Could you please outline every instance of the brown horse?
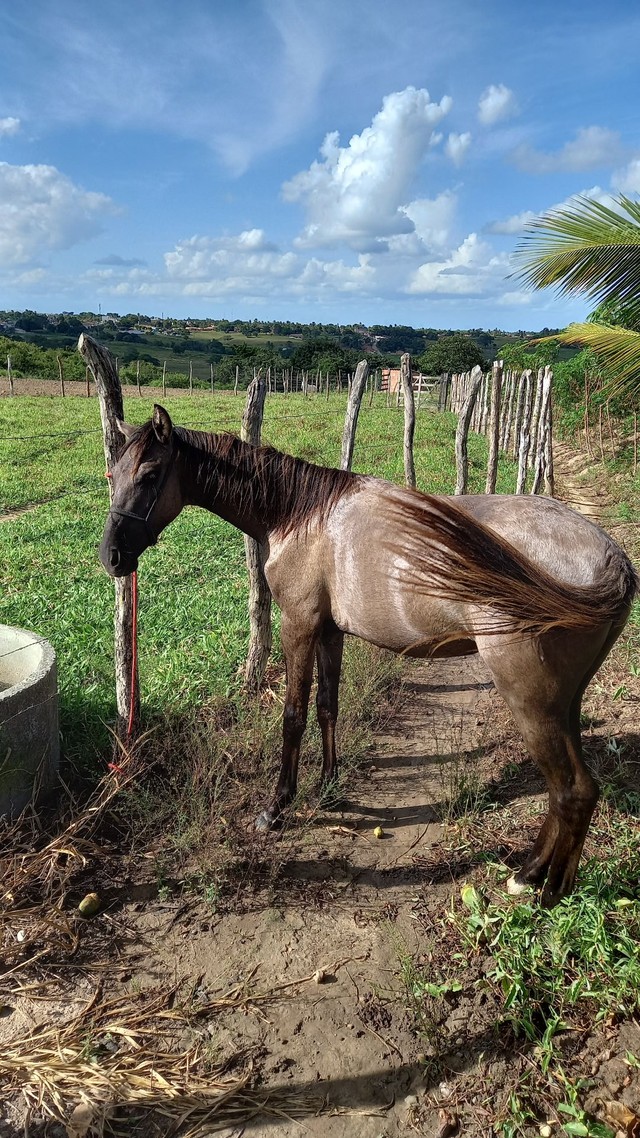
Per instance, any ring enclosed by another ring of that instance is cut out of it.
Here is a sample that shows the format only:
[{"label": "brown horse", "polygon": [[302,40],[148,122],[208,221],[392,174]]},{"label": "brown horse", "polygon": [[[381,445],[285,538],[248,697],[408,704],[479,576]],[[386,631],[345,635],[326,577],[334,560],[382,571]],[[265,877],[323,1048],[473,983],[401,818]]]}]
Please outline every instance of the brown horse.
[{"label": "brown horse", "polygon": [[174,428],[165,409],[155,406],[152,420],[138,429],[121,423],[126,445],[113,472],[113,498],[100,549],[101,562],[112,577],[132,573],[140,555],[187,504],[211,510],[263,544],[267,583],[282,612],[282,640],[287,672],[281,770],[274,797],[255,823],[268,830],[295,795],[299,750],[306,721],[315,654],[318,674],[317,712],[323,738],[323,782],[336,778],[335,724],[344,633],[348,633],[395,652],[420,657],[480,653],[549,786],[549,812],[523,868],[510,883],[513,891],[544,881],[543,902],[551,906],[570,891],[599,789],[581,757],[580,710],[583,693],[625,624],[637,586],[635,571],[623,551],[600,529],[556,500],[529,496],[433,497],[367,476],[316,466],[266,447],[254,448],[234,437]]}]

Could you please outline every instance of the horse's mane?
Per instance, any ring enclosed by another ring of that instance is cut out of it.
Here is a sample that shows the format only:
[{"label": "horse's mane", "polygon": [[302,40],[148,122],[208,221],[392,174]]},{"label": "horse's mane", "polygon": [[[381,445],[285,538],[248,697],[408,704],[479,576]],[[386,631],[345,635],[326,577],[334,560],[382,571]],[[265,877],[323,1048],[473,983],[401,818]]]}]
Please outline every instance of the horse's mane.
[{"label": "horse's mane", "polygon": [[[299,528],[305,528],[313,521],[322,523],[339,500],[359,488],[361,477],[351,472],[320,466],[281,452],[270,446],[252,446],[231,433],[216,434],[174,426],[174,437],[176,444],[176,461],[180,462],[183,473],[197,484],[203,496],[225,501],[237,514],[254,513],[283,535]],[[134,462],[134,471],[143,459],[147,449],[156,439],[151,421],[139,428],[129,444]]]}]

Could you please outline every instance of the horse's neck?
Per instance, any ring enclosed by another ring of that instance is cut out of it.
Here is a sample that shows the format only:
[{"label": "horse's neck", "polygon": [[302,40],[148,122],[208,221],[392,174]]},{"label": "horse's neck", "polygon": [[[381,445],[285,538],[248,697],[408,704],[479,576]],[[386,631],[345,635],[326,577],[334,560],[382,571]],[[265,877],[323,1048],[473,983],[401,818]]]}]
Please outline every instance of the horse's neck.
[{"label": "horse's neck", "polygon": [[187,503],[200,506],[215,513],[250,536],[263,542],[269,529],[270,521],[268,506],[269,488],[264,482],[264,474],[258,479],[255,475],[255,448],[235,438],[231,444],[228,436],[206,434],[202,432],[185,432],[180,446],[182,487]]}]

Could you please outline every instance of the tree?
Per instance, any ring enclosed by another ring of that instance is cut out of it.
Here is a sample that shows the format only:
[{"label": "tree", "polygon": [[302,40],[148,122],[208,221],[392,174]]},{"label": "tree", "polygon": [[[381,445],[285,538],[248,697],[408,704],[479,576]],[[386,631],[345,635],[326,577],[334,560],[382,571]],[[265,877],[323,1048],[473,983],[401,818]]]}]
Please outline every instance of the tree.
[{"label": "tree", "polygon": [[418,358],[417,362],[422,371],[427,374],[436,375],[444,372],[459,373],[467,371],[477,365],[483,366],[486,361],[482,352],[476,343],[470,337],[460,334],[453,334],[444,338],[429,346],[422,356]]},{"label": "tree", "polygon": [[533,222],[518,251],[522,266],[518,275],[525,283],[537,289],[555,285],[561,294],[581,294],[598,301],[599,305],[588,322],[572,324],[555,338],[566,344],[581,343],[594,351],[610,377],[612,390],[640,389],[640,203],[621,195],[615,199],[613,208],[586,197],[578,197],[574,204],[553,210]]}]

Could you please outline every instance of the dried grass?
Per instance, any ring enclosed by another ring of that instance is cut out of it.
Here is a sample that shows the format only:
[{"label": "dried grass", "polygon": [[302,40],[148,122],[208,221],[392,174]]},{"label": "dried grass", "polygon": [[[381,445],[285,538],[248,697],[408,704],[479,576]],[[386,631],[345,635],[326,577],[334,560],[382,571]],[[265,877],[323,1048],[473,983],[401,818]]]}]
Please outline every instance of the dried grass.
[{"label": "dried grass", "polygon": [[[180,1131],[194,1136],[212,1122],[245,1123],[258,1114],[292,1118],[319,1112],[324,1102],[317,1096],[251,1087],[252,1067],[249,1055],[234,1055],[232,1073],[229,1059],[212,1061],[206,1036],[197,1032],[197,1022],[217,1012],[281,998],[282,990],[251,994],[246,980],[203,1005],[193,1003],[193,987],[156,988],[105,999],[99,987],[85,1007],[62,1027],[46,1024],[12,1041],[0,1056],[0,1077],[4,1082],[4,1098],[21,1090],[29,1112],[65,1123],[70,1137],[104,1133],[105,1125],[124,1107],[162,1117],[167,1135]],[[172,1050],[176,1037],[186,1033],[197,1037],[178,1052]]]},{"label": "dried grass", "polygon": [[76,910],[64,910],[71,883],[91,862],[103,856],[99,845],[92,838],[108,807],[122,790],[133,782],[140,767],[138,759],[143,736],[133,752],[122,748],[122,757],[100,781],[84,806],[79,809],[69,790],[65,809],[58,813],[57,833],[47,841],[35,810],[28,809],[13,823],[5,823],[0,839],[6,854],[0,858],[0,967],[4,979],[38,961],[44,965],[47,956],[58,962],[74,955],[80,942],[84,920]]}]

